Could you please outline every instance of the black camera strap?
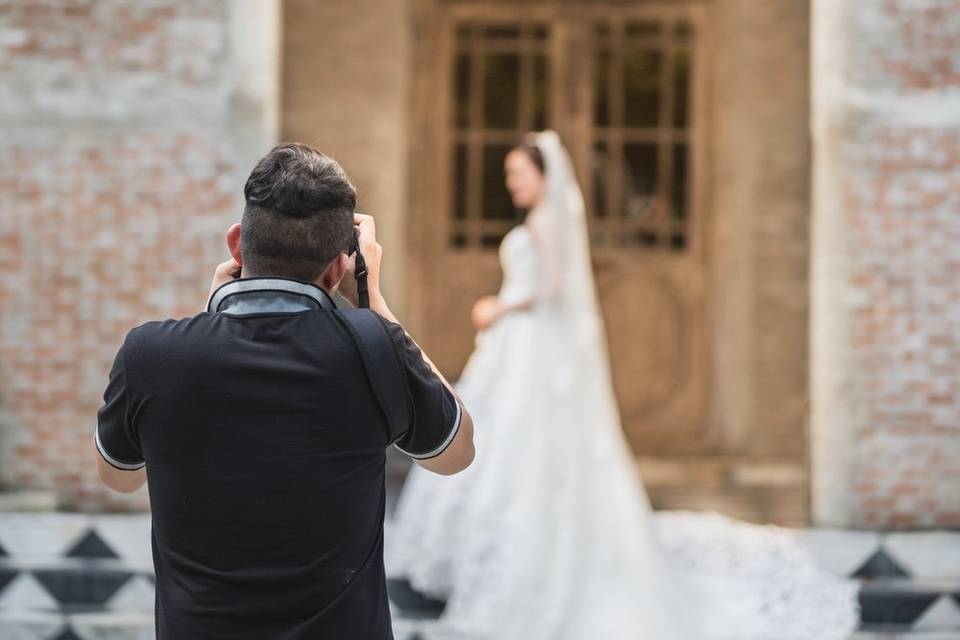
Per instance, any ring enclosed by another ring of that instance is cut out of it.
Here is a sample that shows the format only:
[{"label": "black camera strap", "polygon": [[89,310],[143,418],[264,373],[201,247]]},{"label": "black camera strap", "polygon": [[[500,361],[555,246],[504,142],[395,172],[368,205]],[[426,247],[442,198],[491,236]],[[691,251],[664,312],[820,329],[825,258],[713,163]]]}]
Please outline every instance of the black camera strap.
[{"label": "black camera strap", "polygon": [[388,443],[394,443],[408,431],[412,418],[406,376],[393,343],[386,328],[374,312],[368,309],[338,309],[332,312],[350,334],[361,356],[369,384],[388,428]]},{"label": "black camera strap", "polygon": [[356,274],[358,298],[358,307],[362,309],[369,309],[369,297],[367,279],[368,272],[363,257],[358,248],[356,255]]},{"label": "black camera strap", "polygon": [[355,254],[355,274],[358,297],[358,308],[366,309],[369,308],[369,297],[367,280],[368,272],[364,259],[359,246],[359,229],[355,233],[354,241],[351,248]]}]

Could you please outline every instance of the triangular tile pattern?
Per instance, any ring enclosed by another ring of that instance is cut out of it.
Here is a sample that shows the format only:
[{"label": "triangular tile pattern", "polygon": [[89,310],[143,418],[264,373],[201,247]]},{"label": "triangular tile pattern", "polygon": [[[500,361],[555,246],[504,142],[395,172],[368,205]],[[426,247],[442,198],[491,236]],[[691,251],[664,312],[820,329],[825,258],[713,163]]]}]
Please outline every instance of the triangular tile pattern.
[{"label": "triangular tile pattern", "polygon": [[402,613],[406,617],[418,619],[427,618],[435,618],[441,615],[446,605],[445,601],[426,596],[413,589],[408,580],[393,578],[387,579],[388,593],[390,600]]},{"label": "triangular tile pattern", "polygon": [[879,532],[853,531],[830,529],[797,530],[796,537],[816,558],[822,568],[839,576],[846,578],[863,565],[880,546],[882,538]]},{"label": "triangular tile pattern", "polygon": [[78,568],[71,567],[67,568],[37,569],[32,572],[37,579],[57,600],[62,606],[89,605],[103,606],[133,575],[130,571],[88,567]]},{"label": "triangular tile pattern", "polygon": [[862,579],[891,578],[910,578],[908,572],[902,567],[881,547],[872,555],[868,559],[859,569],[853,573],[852,577]]},{"label": "triangular tile pattern", "polygon": [[937,580],[952,580],[960,577],[960,532],[942,531],[931,531],[929,532],[914,532],[892,533],[885,536],[884,547],[887,553],[914,578],[927,578]]},{"label": "triangular tile pattern", "polygon": [[933,593],[922,593],[886,588],[870,588],[861,590],[860,597],[861,619],[865,627],[880,625],[896,625],[904,627],[911,627],[929,607],[939,598],[939,594]]},{"label": "triangular tile pattern", "polygon": [[44,640],[55,637],[66,626],[62,615],[58,612],[10,611],[0,610],[0,637],[4,640]]},{"label": "triangular tile pattern", "polygon": [[118,559],[119,555],[93,530],[88,530],[80,538],[65,554],[66,557],[73,558],[100,559]]},{"label": "triangular tile pattern", "polygon": [[19,570],[11,568],[0,566],[0,594],[2,594],[3,590],[9,585],[19,572]]},{"label": "triangular tile pattern", "polygon": [[29,556],[34,559],[42,559],[46,561],[52,561],[62,556],[66,549],[86,530],[90,528],[90,516],[82,514],[47,513],[2,513],[0,517],[0,539],[9,557],[13,558]]},{"label": "triangular tile pattern", "polygon": [[913,628],[916,630],[932,630],[955,629],[960,630],[960,607],[949,595],[943,595],[938,599],[928,608],[923,613],[916,621]]},{"label": "triangular tile pattern", "polygon": [[155,589],[153,584],[143,576],[134,576],[121,587],[109,600],[106,604],[107,608],[120,612],[138,611],[145,612],[153,611],[155,602]]},{"label": "triangular tile pattern", "polygon": [[56,610],[60,607],[57,601],[29,571],[21,571],[14,579],[0,594],[0,609],[19,611],[37,611]]},{"label": "triangular tile pattern", "polygon": [[129,564],[131,568],[135,567],[151,571],[153,564],[151,538],[151,521],[149,513],[141,516],[117,515],[98,516],[94,523],[94,529],[99,536],[124,562]]},{"label": "triangular tile pattern", "polygon": [[109,639],[124,640],[153,640],[155,636],[155,618],[152,612],[78,612],[70,615],[68,619],[73,631],[83,640],[105,640]]},{"label": "triangular tile pattern", "polygon": [[50,639],[51,640],[85,640],[80,636],[76,633],[68,624],[61,633]]}]

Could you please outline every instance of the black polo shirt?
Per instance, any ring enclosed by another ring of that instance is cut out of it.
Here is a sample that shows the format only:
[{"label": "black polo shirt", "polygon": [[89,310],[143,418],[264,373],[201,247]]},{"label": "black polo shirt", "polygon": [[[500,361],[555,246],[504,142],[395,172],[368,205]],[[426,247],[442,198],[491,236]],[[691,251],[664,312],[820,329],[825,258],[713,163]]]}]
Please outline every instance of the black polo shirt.
[{"label": "black polo shirt", "polygon": [[[331,312],[335,304],[324,291],[312,284],[281,278],[246,278],[226,284],[210,300],[215,310],[184,319],[149,322],[130,331],[115,359],[98,418],[95,444],[108,463],[125,470],[146,466],[152,514],[152,538],[156,583],[157,638],[174,640],[210,638],[251,639],[392,639],[383,565],[384,467],[388,434],[353,340]],[[419,349],[399,325],[381,319],[404,366],[414,422],[396,445],[416,458],[434,457],[444,450],[459,429],[460,405],[424,360]]]}]

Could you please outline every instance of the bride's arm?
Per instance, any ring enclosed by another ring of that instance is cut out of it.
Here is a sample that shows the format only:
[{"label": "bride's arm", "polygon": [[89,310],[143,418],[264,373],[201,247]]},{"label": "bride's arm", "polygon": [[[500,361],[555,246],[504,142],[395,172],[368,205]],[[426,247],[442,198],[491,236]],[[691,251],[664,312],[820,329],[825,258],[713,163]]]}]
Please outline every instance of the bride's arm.
[{"label": "bride's arm", "polygon": [[486,296],[476,302],[472,315],[475,327],[480,330],[486,329],[503,316],[513,312],[530,310],[539,303],[553,304],[559,301],[562,287],[562,259],[561,240],[544,210],[529,214],[527,223],[536,244],[541,273],[537,285],[538,289],[523,297],[505,300],[495,296]]},{"label": "bride's arm", "polygon": [[562,291],[563,281],[563,260],[560,234],[550,219],[548,212],[541,209],[531,213],[528,222],[540,256],[540,267],[541,272],[539,298],[548,303],[554,303],[559,301]]},{"label": "bride's arm", "polygon": [[516,311],[528,310],[534,306],[534,302],[532,298],[506,302],[491,294],[480,299],[475,303],[472,313],[472,320],[475,327],[479,330],[485,330],[506,314]]}]

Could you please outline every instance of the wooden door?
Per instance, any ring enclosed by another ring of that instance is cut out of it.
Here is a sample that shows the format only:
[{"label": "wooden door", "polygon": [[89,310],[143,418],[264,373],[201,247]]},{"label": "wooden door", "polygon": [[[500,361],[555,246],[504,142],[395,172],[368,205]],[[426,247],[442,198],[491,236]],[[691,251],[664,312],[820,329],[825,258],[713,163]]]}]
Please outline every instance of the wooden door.
[{"label": "wooden door", "polygon": [[607,329],[616,392],[626,433],[634,449],[647,455],[703,452],[711,447],[708,422],[705,261],[702,161],[704,150],[701,14],[696,4],[614,7],[489,4],[443,4],[418,14],[417,116],[420,120],[414,157],[421,157],[413,188],[415,284],[411,298],[424,345],[445,372],[456,378],[472,348],[474,335],[469,318],[471,304],[482,295],[495,292],[501,278],[496,249],[505,232],[522,221],[503,185],[503,158],[527,131],[556,128],[573,158],[587,205],[595,274]]}]

